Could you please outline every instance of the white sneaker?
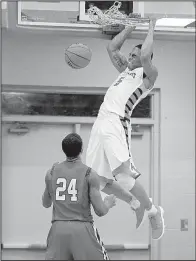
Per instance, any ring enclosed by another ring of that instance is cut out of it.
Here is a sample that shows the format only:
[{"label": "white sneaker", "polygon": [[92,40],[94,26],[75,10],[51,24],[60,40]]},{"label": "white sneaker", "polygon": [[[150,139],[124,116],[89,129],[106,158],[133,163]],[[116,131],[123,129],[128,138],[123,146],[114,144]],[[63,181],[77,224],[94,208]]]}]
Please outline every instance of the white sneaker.
[{"label": "white sneaker", "polygon": [[163,214],[164,216],[164,211],[159,205],[157,208],[156,206],[157,212],[156,214],[149,214],[149,219],[152,231],[152,238],[155,240],[159,240],[164,234],[165,227],[164,223],[164,219]]}]

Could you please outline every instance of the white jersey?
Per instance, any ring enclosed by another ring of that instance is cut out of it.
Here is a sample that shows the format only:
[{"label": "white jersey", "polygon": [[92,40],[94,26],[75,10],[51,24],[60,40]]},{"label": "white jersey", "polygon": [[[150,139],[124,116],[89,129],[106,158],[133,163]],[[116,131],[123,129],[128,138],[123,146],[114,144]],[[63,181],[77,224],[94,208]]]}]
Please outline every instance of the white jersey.
[{"label": "white jersey", "polygon": [[130,121],[130,119],[132,112],[135,107],[142,99],[146,97],[151,90],[146,89],[143,82],[143,67],[141,67],[133,70],[129,70],[128,68],[120,74],[116,81],[114,81],[107,91],[102,104],[99,111],[99,116],[104,115],[108,112],[111,112],[116,114],[120,116],[126,120]]}]

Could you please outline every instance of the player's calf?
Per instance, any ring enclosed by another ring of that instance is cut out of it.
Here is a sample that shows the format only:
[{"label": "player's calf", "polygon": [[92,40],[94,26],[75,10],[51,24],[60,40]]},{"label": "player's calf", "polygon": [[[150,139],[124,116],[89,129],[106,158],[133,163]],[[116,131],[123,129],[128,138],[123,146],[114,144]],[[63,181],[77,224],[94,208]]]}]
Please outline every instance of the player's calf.
[{"label": "player's calf", "polygon": [[146,216],[145,215],[145,208],[143,204],[141,204],[141,202],[135,198],[131,192],[131,191],[135,184],[136,180],[130,175],[128,175],[124,173],[120,173],[115,176],[115,177],[120,186],[121,186],[126,190],[130,192],[132,196],[132,200],[129,203],[131,207],[134,211],[136,215],[136,220],[137,220],[136,224],[136,228],[139,228],[144,221]]}]

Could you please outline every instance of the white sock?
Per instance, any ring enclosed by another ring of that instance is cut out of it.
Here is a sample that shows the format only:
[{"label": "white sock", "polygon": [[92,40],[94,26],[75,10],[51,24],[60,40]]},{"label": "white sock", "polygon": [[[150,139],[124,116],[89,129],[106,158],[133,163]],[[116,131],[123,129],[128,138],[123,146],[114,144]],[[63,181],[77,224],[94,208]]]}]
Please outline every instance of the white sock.
[{"label": "white sock", "polygon": [[134,209],[134,210],[140,207],[140,202],[134,197],[133,197],[130,203],[129,203],[132,209]]},{"label": "white sock", "polygon": [[148,213],[148,215],[156,215],[157,211],[157,209],[153,204],[151,208],[151,209],[147,211]]}]

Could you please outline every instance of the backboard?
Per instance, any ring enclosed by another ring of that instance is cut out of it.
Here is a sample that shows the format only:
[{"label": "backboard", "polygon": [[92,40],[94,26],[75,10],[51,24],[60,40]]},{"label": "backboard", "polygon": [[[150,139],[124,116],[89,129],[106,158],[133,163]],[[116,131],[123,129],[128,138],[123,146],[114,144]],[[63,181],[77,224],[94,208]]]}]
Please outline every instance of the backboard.
[{"label": "backboard", "polygon": [[[54,1],[56,2],[48,1],[18,1],[18,8],[17,25],[22,26],[43,27],[71,29],[71,28],[80,29],[84,28],[89,29],[101,29],[101,25],[93,24],[87,13],[88,8],[93,5],[97,6],[102,12],[106,11],[115,1]],[[162,31],[176,31],[185,32],[195,30],[195,9],[193,3],[188,1],[180,2],[171,1],[167,2],[162,2],[120,1],[123,2],[119,11],[126,14],[130,14],[134,13],[138,14],[142,17],[148,17],[152,15],[163,18],[157,21],[157,30]],[[147,30],[147,26],[145,26],[137,29],[143,30]]]},{"label": "backboard", "polygon": [[[100,8],[103,12],[107,10],[115,1],[60,1],[56,2],[26,1],[18,1],[18,25],[44,26],[65,27],[93,27],[97,28],[100,27],[91,23],[92,20],[88,17],[87,11],[90,7],[90,6],[94,5]],[[142,13],[143,7],[143,2],[121,1],[122,3],[120,10],[123,13],[129,14],[132,13]]]}]

